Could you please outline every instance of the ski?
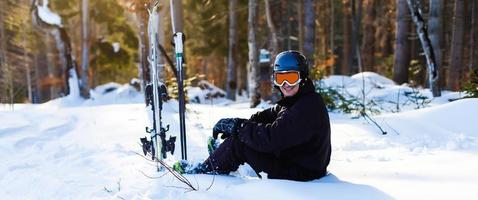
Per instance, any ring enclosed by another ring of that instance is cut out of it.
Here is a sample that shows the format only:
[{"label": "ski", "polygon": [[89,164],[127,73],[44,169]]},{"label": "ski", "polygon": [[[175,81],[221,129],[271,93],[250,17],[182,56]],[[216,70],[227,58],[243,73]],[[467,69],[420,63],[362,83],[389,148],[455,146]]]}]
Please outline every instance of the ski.
[{"label": "ski", "polygon": [[[159,17],[157,11],[158,3],[156,3],[149,12],[150,16],[149,21],[148,28],[150,47],[150,55],[149,60],[151,68],[151,83],[147,84],[145,90],[145,95],[146,105],[149,109],[148,114],[151,124],[145,128],[146,132],[150,134],[150,140],[146,137],[140,139],[142,146],[143,152],[146,156],[150,152],[152,156],[152,160],[161,161],[167,157],[167,151],[174,155],[176,137],[170,137],[166,140],[166,134],[169,130],[169,125],[163,128],[162,118],[161,114],[163,103],[168,97],[166,85],[159,81],[158,71],[157,66],[158,68],[157,35],[158,27],[157,22]],[[157,166],[158,171],[160,170],[159,163]]]}]

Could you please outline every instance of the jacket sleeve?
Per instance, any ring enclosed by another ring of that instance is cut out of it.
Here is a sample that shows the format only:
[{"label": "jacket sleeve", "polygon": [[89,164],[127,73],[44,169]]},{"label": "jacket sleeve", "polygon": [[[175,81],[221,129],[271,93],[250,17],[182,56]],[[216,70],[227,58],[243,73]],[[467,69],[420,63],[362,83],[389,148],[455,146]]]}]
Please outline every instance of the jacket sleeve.
[{"label": "jacket sleeve", "polygon": [[277,115],[277,110],[278,110],[277,106],[273,106],[273,107],[258,112],[254,114],[250,117],[249,121],[259,123],[271,123],[276,119]]},{"label": "jacket sleeve", "polygon": [[314,102],[305,102],[307,101],[298,102],[293,106],[291,108],[279,111],[276,119],[271,123],[265,123],[250,121],[246,122],[238,135],[241,141],[251,148],[257,151],[269,153],[273,153],[279,155],[281,150],[302,144],[308,141],[318,129],[319,124],[315,121],[318,117],[318,111],[317,106],[312,103]]}]

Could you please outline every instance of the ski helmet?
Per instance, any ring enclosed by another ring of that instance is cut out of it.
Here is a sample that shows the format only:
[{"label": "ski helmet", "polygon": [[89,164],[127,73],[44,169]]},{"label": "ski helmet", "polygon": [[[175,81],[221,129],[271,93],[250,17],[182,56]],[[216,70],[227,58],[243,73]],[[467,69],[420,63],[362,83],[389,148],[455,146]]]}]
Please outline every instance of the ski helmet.
[{"label": "ski helmet", "polygon": [[304,78],[308,76],[308,65],[306,57],[304,55],[297,51],[289,50],[290,51],[285,51],[280,53],[276,56],[274,64],[273,69],[274,72],[285,71],[299,71],[300,73]]}]

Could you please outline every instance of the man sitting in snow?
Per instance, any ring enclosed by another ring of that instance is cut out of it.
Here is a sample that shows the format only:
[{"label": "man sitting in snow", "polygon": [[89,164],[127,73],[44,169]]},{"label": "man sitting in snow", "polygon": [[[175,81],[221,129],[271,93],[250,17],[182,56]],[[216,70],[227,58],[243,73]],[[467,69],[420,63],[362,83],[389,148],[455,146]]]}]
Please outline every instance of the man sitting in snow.
[{"label": "man sitting in snow", "polygon": [[308,77],[308,67],[306,58],[301,53],[294,51],[286,51],[277,55],[274,65],[273,80],[276,89],[280,90],[282,98],[275,106],[252,115],[250,119],[230,118],[221,119],[213,128],[213,136],[215,140],[221,133],[224,140],[217,148],[209,140],[210,156],[202,163],[195,166],[188,165],[185,161],[178,162],[172,168],[181,173],[210,173],[227,174],[232,171],[236,171],[241,164],[248,163],[256,173],[265,172],[269,178],[278,179],[286,179],[304,181],[320,178],[326,175],[326,169],[330,161],[331,150],[330,133],[330,124],[327,110],[320,95],[316,93],[313,83]]}]

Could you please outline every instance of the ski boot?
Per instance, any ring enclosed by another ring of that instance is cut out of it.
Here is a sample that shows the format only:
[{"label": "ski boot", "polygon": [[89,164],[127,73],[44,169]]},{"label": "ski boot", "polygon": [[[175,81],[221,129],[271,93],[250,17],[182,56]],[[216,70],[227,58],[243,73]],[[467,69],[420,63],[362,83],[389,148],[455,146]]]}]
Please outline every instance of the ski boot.
[{"label": "ski boot", "polygon": [[209,155],[213,155],[212,154],[219,146],[220,145],[219,140],[214,139],[212,136],[210,136],[207,141],[207,146]]},{"label": "ski boot", "polygon": [[173,165],[173,170],[181,174],[204,174],[208,172],[207,167],[203,164],[202,163],[192,164],[185,160],[180,160]]}]

